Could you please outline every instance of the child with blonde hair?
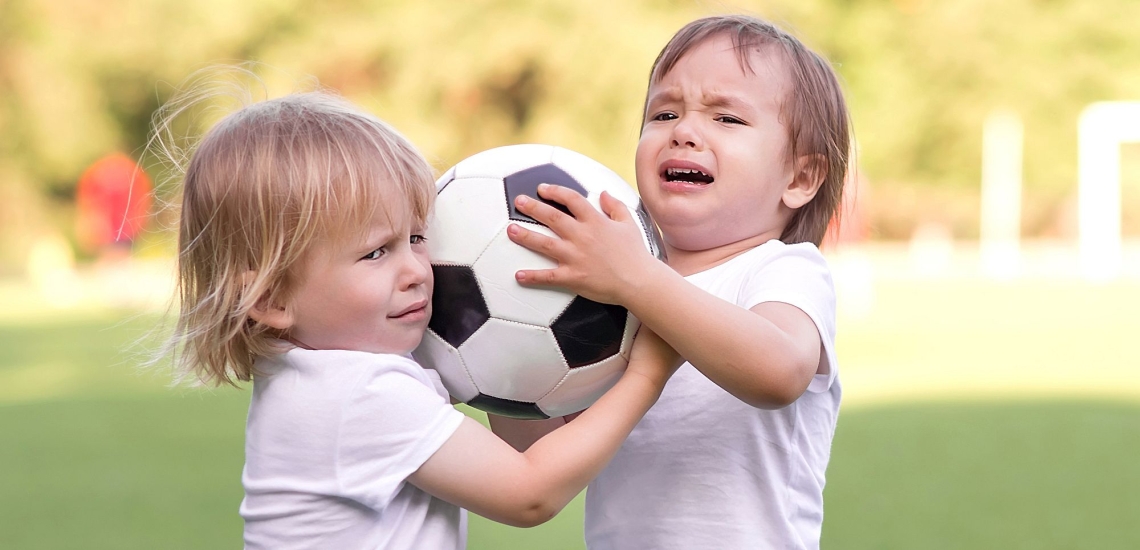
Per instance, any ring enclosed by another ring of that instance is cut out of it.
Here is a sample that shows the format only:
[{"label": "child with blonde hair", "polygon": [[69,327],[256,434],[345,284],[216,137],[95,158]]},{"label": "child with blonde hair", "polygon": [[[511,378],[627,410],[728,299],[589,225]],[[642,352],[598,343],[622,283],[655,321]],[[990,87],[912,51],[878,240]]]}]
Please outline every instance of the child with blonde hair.
[{"label": "child with blonde hair", "polygon": [[637,184],[645,205],[660,227],[668,259],[662,264],[640,248],[636,226],[614,198],[602,196],[603,215],[571,191],[555,186],[539,187],[540,196],[566,205],[571,216],[537,200],[518,199],[518,209],[551,227],[562,239],[548,237],[516,225],[508,230],[513,241],[558,260],[556,269],[518,272],[520,283],[565,286],[593,300],[623,305],[688,359],[603,473],[587,489],[586,540],[591,549],[818,548],[823,517],[823,486],[841,395],[834,345],[835,297],[828,266],[818,247],[839,203],[849,155],[849,120],[840,86],[830,64],[789,34],[764,21],[745,16],[719,16],[696,20],[678,31],[661,52],[651,70],[636,163]]},{"label": "child with blonde hair", "polygon": [[179,315],[172,340],[177,365],[187,374],[211,385],[253,380],[242,481],[246,493],[240,507],[246,548],[321,548],[462,549],[465,545],[466,508],[491,519],[518,526],[532,526],[550,519],[596,475],[656,398],[679,361],[664,342],[647,333],[637,338],[629,367],[619,382],[573,425],[551,432],[523,454],[451,406],[437,374],[420,366],[408,355],[418,344],[431,316],[433,279],[423,236],[435,196],[432,170],[413,146],[385,123],[328,92],[310,92],[249,104],[213,125],[193,151],[184,175],[178,245]]}]

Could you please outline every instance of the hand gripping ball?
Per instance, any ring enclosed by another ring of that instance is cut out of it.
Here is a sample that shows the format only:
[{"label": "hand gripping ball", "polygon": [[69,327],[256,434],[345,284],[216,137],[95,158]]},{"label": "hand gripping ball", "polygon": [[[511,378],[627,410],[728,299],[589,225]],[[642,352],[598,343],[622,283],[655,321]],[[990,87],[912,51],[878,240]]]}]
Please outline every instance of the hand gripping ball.
[{"label": "hand gripping ball", "polygon": [[514,208],[514,199],[522,193],[539,200],[535,189],[541,183],[557,184],[576,190],[598,209],[600,194],[605,191],[625,204],[641,226],[645,246],[653,255],[661,257],[659,238],[635,191],[610,169],[583,155],[557,146],[529,144],[495,148],[469,157],[448,170],[437,182],[438,196],[426,235],[434,276],[433,313],[427,332],[413,355],[424,366],[437,371],[451,396],[483,411],[518,418],[539,419],[569,414],[586,408],[617,382],[627,364],[631,343],[640,323],[621,306],[597,303],[561,289],[523,287],[513,278],[517,270],[553,268],[557,263],[510,241],[505,230],[511,222],[551,236],[555,233]]}]

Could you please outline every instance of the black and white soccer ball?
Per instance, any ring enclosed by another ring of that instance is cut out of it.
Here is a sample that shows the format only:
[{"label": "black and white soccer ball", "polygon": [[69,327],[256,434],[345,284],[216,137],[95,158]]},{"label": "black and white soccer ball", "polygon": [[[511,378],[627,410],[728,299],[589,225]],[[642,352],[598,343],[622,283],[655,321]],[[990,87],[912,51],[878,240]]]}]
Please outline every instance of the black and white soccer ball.
[{"label": "black and white soccer ball", "polygon": [[513,276],[519,270],[554,268],[557,263],[510,241],[505,231],[510,223],[518,223],[542,234],[555,235],[550,229],[514,209],[514,200],[521,193],[539,200],[536,190],[540,183],[558,184],[579,191],[597,209],[603,190],[624,203],[641,226],[645,247],[660,259],[662,250],[658,235],[636,192],[611,170],[584,155],[557,146],[528,144],[495,148],[467,158],[448,170],[437,182],[438,195],[426,235],[435,281],[432,319],[414,356],[423,366],[437,370],[451,396],[483,411],[510,417],[536,419],[566,415],[586,408],[617,382],[627,365],[630,345],[640,323],[621,306],[601,304],[561,289],[522,287]]}]

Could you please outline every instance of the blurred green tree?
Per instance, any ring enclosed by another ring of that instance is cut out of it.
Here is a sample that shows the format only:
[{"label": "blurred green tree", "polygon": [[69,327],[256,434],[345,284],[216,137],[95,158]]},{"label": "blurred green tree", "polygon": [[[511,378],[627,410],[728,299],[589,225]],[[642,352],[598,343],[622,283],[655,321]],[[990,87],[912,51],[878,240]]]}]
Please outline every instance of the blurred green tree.
[{"label": "blurred green tree", "polygon": [[697,16],[726,11],[749,11],[787,27],[835,62],[847,88],[860,147],[859,169],[870,180],[874,199],[866,202],[878,237],[905,238],[920,219],[940,219],[962,237],[976,234],[981,124],[990,109],[1014,108],[1025,121],[1025,231],[1030,235],[1062,234],[1076,179],[1076,117],[1092,101],[1140,98],[1140,40],[1131,22],[1140,19],[1140,4],[1126,0],[1035,0],[934,2],[929,0],[776,0],[728,4],[666,0],[611,1],[607,0],[437,0],[432,2],[271,0],[231,1],[119,0],[0,0],[0,237],[0,266],[12,266],[29,234],[50,227],[65,228],[78,175],[93,160],[114,149],[141,155],[152,113],[190,72],[209,64],[258,61],[272,89],[287,91],[309,75],[366,106],[408,134],[441,170],[469,154],[496,145],[532,141],[556,143],[593,156],[632,180],[632,163],[648,69],[661,46],[678,27]]}]

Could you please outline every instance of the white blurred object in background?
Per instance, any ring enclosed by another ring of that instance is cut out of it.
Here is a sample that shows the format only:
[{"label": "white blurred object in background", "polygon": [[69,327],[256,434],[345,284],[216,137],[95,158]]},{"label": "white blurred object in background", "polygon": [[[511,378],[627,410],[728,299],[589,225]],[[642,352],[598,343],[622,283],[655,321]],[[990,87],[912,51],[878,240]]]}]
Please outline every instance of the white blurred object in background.
[{"label": "white blurred object in background", "polygon": [[1080,116],[1078,132],[1079,194],[1078,216],[1080,261],[1084,278],[1093,281],[1106,281],[1119,277],[1122,265],[1120,147],[1122,143],[1140,141],[1140,102],[1100,102],[1091,104],[1083,110]]},{"label": "white blurred object in background", "polygon": [[57,308],[66,308],[76,305],[83,297],[82,283],[76,273],[74,256],[70,245],[62,235],[51,233],[37,238],[32,245],[28,255],[26,267],[28,279],[41,295],[46,303]]},{"label": "white blurred object in background", "polygon": [[1006,280],[1016,277],[1020,270],[1020,241],[1023,141],[1023,124],[1016,113],[1008,110],[996,110],[987,117],[984,125],[983,136],[980,246],[982,267],[986,275],[997,279]]}]

